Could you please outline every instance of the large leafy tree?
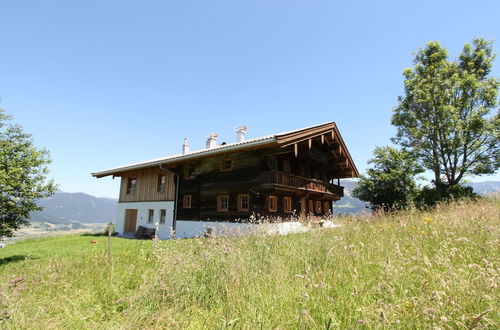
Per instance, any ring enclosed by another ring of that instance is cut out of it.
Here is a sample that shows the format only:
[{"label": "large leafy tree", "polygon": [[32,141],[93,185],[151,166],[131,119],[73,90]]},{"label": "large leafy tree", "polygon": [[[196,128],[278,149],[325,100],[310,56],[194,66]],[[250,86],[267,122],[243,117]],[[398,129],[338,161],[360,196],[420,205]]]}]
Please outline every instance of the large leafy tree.
[{"label": "large leafy tree", "polygon": [[45,149],[38,149],[33,145],[33,141],[30,135],[25,133],[19,125],[9,124],[10,117],[0,110],[0,238],[4,236],[13,236],[14,232],[22,226],[28,225],[29,212],[42,209],[36,203],[37,199],[48,197],[54,192],[56,187],[53,181],[47,179],[48,170],[47,165],[51,162],[48,153]]},{"label": "large leafy tree", "polygon": [[373,166],[367,170],[367,175],[361,175],[353,191],[354,196],[364,201],[370,202],[374,209],[382,209],[386,211],[404,209],[412,205],[413,199],[418,194],[418,189],[414,177],[423,171],[423,168],[418,164],[410,153],[387,146],[385,147],[376,147],[374,151],[374,157],[367,162]]},{"label": "large leafy tree", "polygon": [[434,173],[434,184],[438,187],[449,187],[459,184],[464,176],[494,173],[499,168],[500,158],[500,117],[497,106],[499,80],[490,76],[494,56],[491,43],[480,38],[473,40],[472,44],[466,44],[456,61],[449,61],[447,50],[437,42],[430,42],[424,49],[420,49],[414,58],[414,67],[404,70],[404,80],[405,95],[399,98],[399,105],[394,109],[392,123],[398,129],[394,141],[413,154],[420,164]]}]

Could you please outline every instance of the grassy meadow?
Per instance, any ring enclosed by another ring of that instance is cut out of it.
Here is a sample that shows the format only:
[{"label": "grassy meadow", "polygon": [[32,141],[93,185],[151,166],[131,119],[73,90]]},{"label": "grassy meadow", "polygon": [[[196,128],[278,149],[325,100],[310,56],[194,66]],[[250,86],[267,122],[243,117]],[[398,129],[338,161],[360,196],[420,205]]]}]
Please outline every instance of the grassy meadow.
[{"label": "grassy meadow", "polygon": [[500,234],[500,199],[483,199],[476,202],[466,202],[440,207],[430,212],[410,211],[401,214],[339,219],[344,226],[285,236],[250,235],[243,237],[225,237],[163,241],[112,239],[112,263],[107,258],[107,238],[75,235],[19,241],[0,250],[0,328],[12,329],[23,328],[107,328],[186,328],[284,329],[385,328],[500,328]]}]

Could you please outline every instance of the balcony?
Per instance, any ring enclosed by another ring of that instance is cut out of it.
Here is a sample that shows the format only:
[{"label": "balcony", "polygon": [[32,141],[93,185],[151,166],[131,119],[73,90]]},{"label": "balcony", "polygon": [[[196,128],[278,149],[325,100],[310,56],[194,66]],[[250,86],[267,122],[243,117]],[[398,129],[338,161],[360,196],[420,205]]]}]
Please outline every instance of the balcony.
[{"label": "balcony", "polygon": [[343,187],[324,182],[320,180],[309,178],[307,178],[280,171],[267,171],[261,173],[261,184],[267,184],[278,185],[314,192],[324,193],[329,194],[343,196]]}]

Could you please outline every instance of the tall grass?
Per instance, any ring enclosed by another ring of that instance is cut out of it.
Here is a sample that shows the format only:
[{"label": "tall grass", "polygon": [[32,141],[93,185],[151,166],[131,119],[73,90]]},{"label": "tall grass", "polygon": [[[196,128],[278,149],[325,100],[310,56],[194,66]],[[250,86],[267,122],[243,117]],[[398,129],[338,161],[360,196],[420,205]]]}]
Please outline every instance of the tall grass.
[{"label": "tall grass", "polygon": [[113,283],[109,282],[110,265],[106,255],[106,237],[96,238],[97,244],[89,244],[89,237],[71,236],[18,243],[0,251],[0,261],[10,257],[17,257],[0,265],[0,327],[13,328],[37,327],[46,328],[244,328],[343,328],[361,327],[448,328],[499,327],[499,228],[500,200],[486,200],[441,206],[430,212],[411,211],[400,214],[341,219],[342,227],[285,236],[252,235],[241,237],[222,237],[156,242],[113,238]]}]

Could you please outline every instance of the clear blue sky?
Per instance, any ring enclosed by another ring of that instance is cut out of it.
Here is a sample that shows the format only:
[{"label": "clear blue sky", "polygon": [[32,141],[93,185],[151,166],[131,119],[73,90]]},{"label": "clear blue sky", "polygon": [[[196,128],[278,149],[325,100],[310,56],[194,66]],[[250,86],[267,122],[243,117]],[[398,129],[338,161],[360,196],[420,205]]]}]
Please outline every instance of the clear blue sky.
[{"label": "clear blue sky", "polygon": [[[455,58],[465,42],[479,36],[495,40],[500,34],[500,1],[284,1],[34,1],[2,0],[0,6],[0,107],[15,116],[15,121],[34,136],[37,145],[49,149],[52,157],[51,174],[65,191],[112,197],[118,196],[118,180],[91,178],[90,172],[180,152],[183,138],[189,137],[193,149],[203,148],[208,133],[217,131],[221,141],[234,142],[234,126],[247,124],[249,138],[335,120],[358,167],[362,172],[375,146],[388,144],[395,130],[389,124],[392,110],[402,92],[402,70],[412,64],[413,53],[430,40],[440,40]],[[493,74],[500,77],[500,59],[496,60]],[[493,47],[500,53],[500,39]],[[499,180],[498,174],[488,178]]]}]

